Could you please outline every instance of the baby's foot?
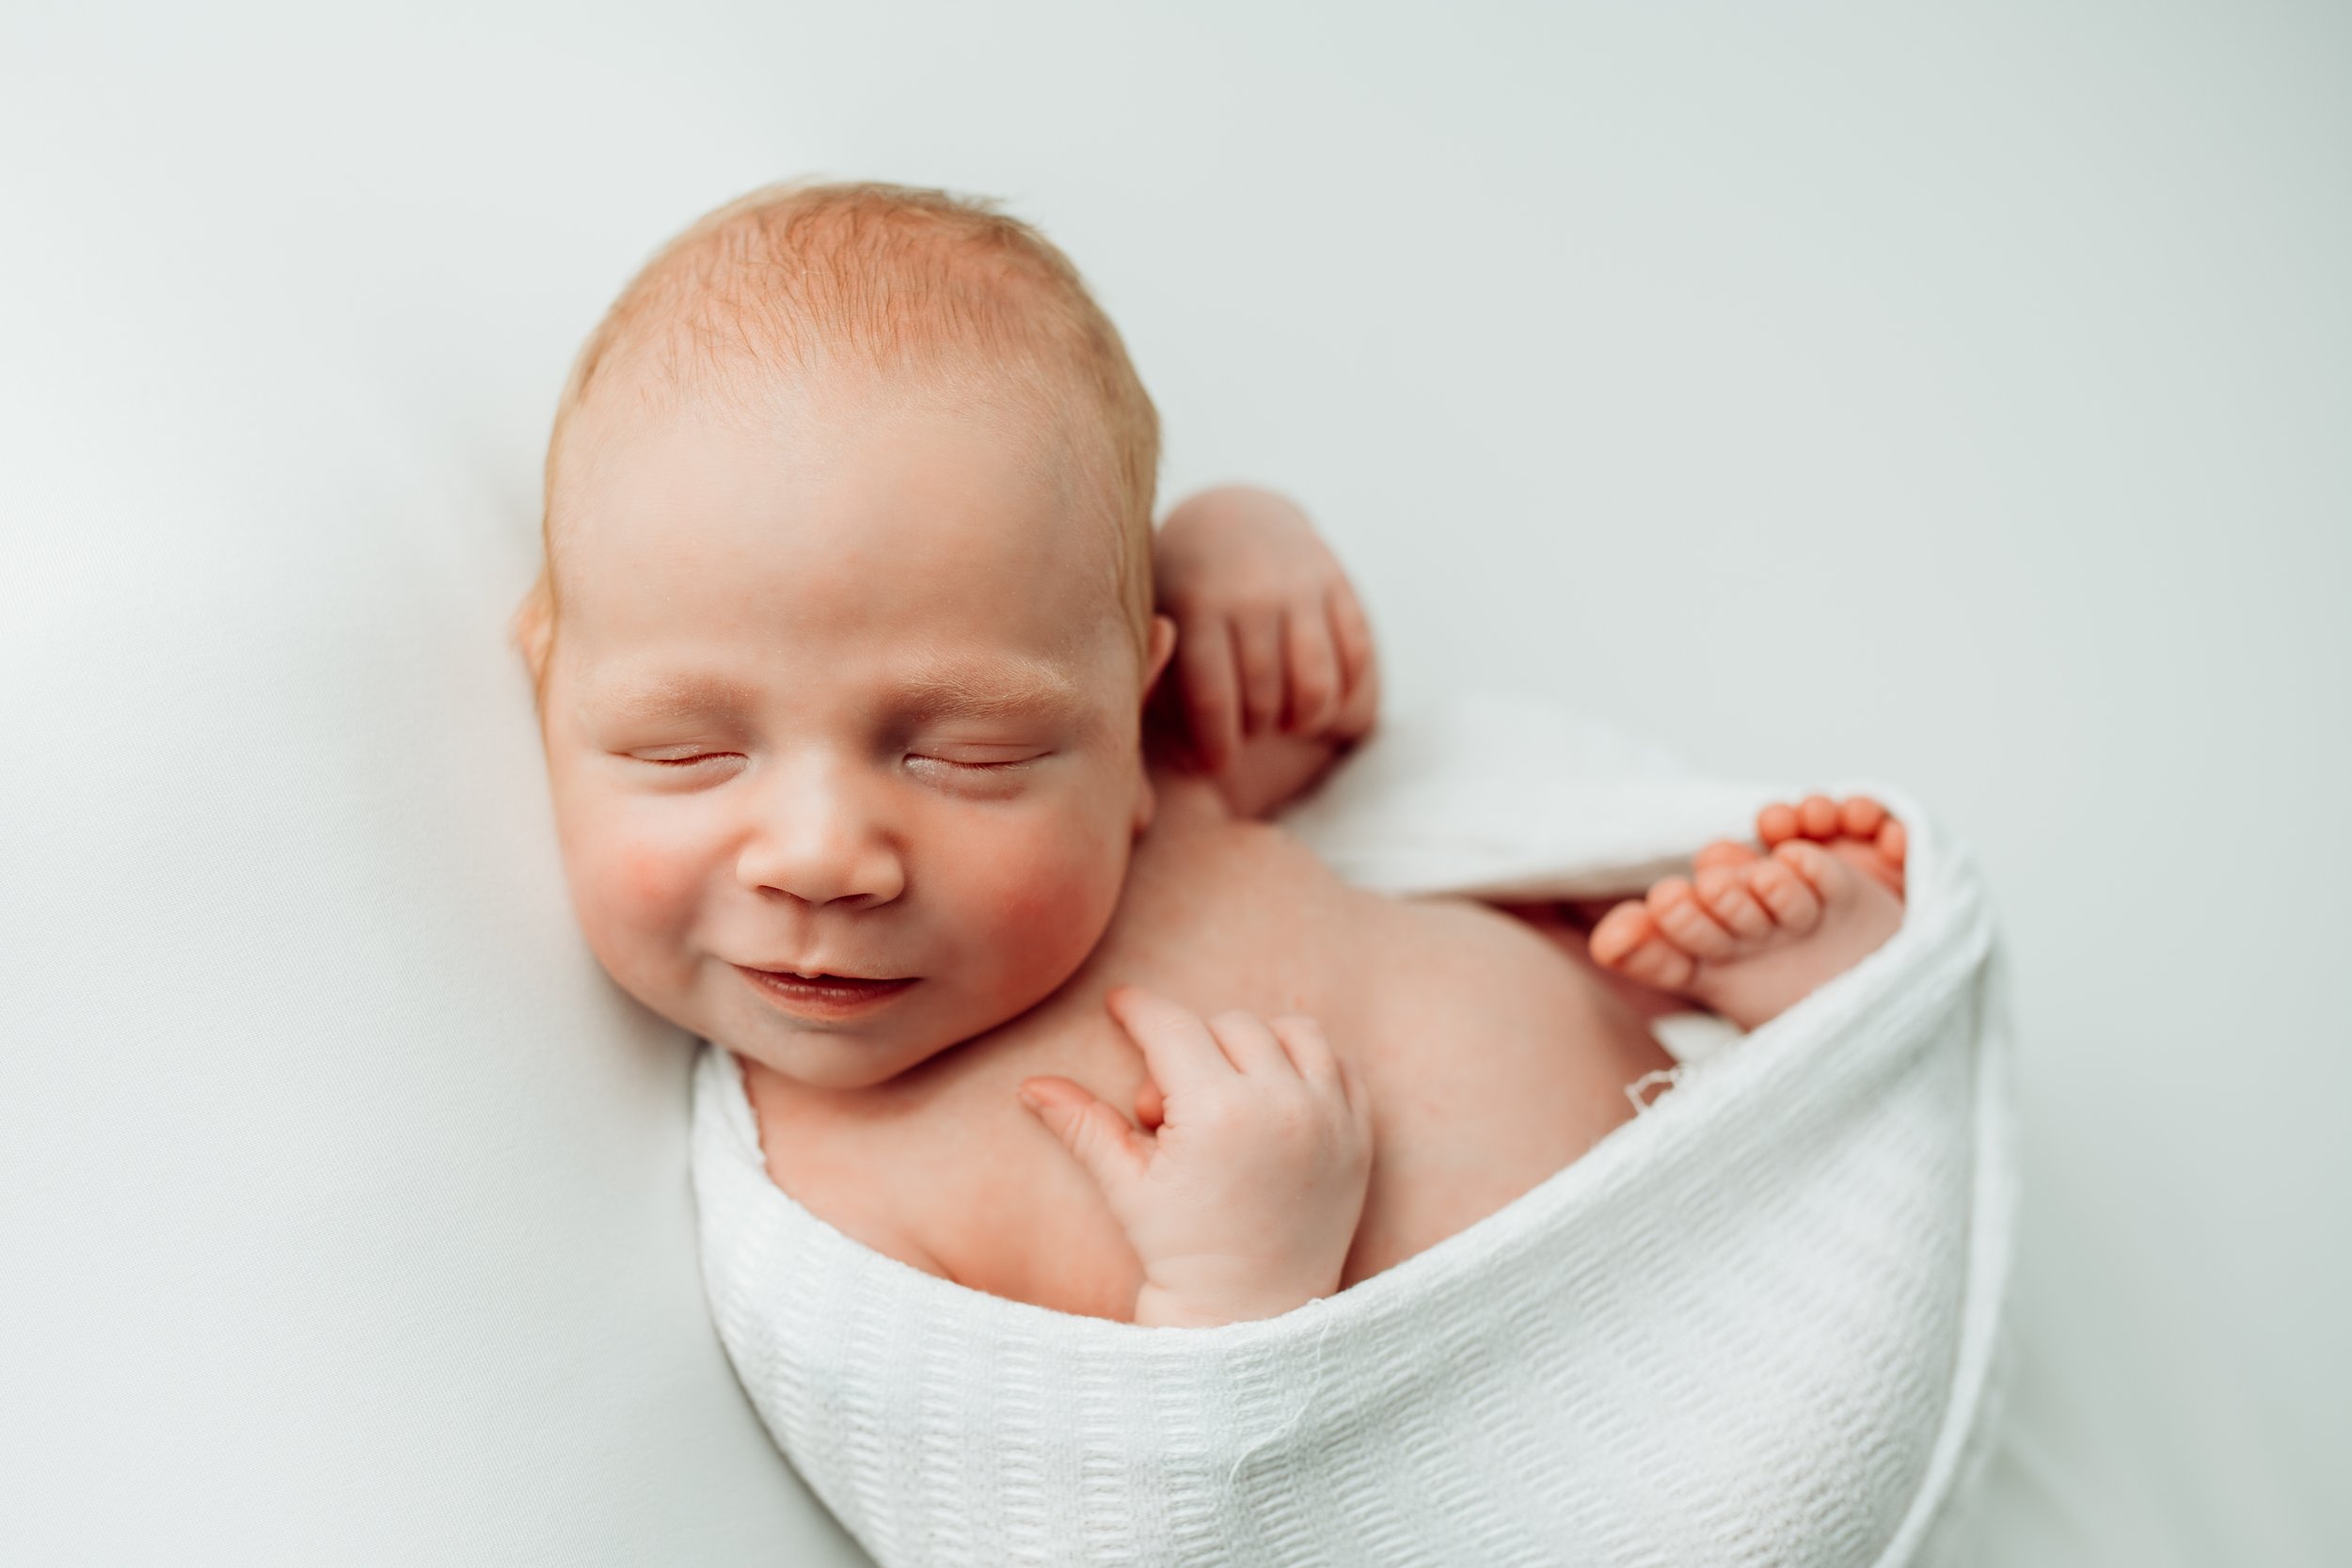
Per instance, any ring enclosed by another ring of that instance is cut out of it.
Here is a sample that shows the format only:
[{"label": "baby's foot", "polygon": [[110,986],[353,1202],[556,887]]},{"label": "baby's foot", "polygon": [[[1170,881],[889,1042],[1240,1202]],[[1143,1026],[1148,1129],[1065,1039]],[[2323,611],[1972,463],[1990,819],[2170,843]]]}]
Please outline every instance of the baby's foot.
[{"label": "baby's foot", "polygon": [[1758,1027],[1880,946],[1901,925],[1905,831],[1877,801],[1857,796],[1837,803],[1817,795],[1797,805],[1774,804],[1759,814],[1756,828],[1763,849],[1722,840],[1698,852],[1692,879],[1668,878],[1652,886],[1645,898],[1620,903],[1597,925],[1590,939],[1590,954],[1597,965],[1650,987],[1688,997],[1747,1030]]}]

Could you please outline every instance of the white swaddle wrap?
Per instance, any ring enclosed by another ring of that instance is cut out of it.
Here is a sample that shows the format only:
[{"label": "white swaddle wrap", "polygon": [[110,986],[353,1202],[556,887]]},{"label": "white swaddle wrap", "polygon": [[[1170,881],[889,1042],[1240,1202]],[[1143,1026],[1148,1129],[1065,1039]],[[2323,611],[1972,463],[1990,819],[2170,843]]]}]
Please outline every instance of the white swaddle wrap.
[{"label": "white swaddle wrap", "polygon": [[[1866,1564],[1950,1560],[1987,1419],[2013,1206],[2006,1053],[1987,908],[1973,866],[1906,796],[1870,785],[1912,830],[1904,927],[1867,961],[1730,1049],[1679,1069],[1681,1082],[1579,1161],[1486,1219],[1383,1274],[1277,1319],[1202,1329],[1148,1328],[1064,1314],[980,1293],[887,1259],[813,1217],[769,1180],[735,1058],[707,1046],[695,1076],[694,1165],[707,1294],[733,1364],[783,1452],[884,1568],[916,1564]],[[1391,892],[1604,893],[1639,885],[1713,836],[1745,837],[1756,807],[1784,791],[1695,780],[1651,752],[1528,703],[1490,699],[1389,728],[1285,821],[1348,879]]]}]

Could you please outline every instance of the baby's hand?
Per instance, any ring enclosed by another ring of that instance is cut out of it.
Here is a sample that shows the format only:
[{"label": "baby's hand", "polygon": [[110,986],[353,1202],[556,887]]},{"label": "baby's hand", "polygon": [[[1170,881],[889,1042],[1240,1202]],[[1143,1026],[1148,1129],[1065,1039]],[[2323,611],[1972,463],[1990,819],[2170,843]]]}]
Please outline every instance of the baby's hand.
[{"label": "baby's hand", "polygon": [[1096,1180],[1145,1268],[1134,1320],[1140,1324],[1204,1325],[1275,1316],[1335,1291],[1364,1204],[1371,1165],[1372,1132],[1367,1094],[1312,1020],[1295,1016],[1265,1022],[1246,1012],[1230,1011],[1206,1021],[1172,1002],[1133,987],[1119,987],[1106,998],[1111,1012],[1142,1051],[1156,1094],[1162,1120],[1155,1134],[1139,1131],[1109,1105],[1068,1078],[1043,1077],[1024,1082],[1021,1097]]},{"label": "baby's hand", "polygon": [[1378,705],[1374,649],[1366,617],[1337,561],[1296,505],[1266,491],[1229,485],[1193,497],[1168,513],[1156,534],[1152,567],[1159,608],[1177,622],[1177,683],[1192,742],[1207,773],[1220,772],[1248,737],[1279,733],[1344,745],[1369,733]]}]

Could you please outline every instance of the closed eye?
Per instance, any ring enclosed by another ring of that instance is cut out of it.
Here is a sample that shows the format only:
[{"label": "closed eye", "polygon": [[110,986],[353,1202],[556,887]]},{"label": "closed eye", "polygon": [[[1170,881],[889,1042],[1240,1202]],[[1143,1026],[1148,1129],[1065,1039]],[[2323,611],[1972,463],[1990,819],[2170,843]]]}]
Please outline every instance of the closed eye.
[{"label": "closed eye", "polygon": [[689,768],[707,762],[731,756],[736,753],[699,753],[690,756],[674,758],[644,756],[634,759],[667,768]]},{"label": "closed eye", "polygon": [[1009,778],[1051,753],[1038,752],[995,758],[978,757],[956,757],[916,752],[908,754],[907,761],[917,773],[931,771],[935,776],[943,769],[951,775],[973,779],[987,776]]},{"label": "closed eye", "polygon": [[[1015,768],[1041,759],[1039,755],[986,760],[971,760],[915,753],[909,760],[932,763],[961,770],[980,772]],[[683,757],[662,757],[644,756],[633,759],[666,768],[691,768],[707,762],[728,758],[737,753],[698,753]]]}]

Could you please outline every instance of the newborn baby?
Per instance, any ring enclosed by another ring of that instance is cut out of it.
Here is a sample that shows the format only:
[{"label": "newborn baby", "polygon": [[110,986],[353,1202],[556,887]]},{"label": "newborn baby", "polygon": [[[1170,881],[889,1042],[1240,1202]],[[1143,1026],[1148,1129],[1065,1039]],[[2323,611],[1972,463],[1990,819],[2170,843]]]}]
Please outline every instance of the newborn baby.
[{"label": "newborn baby", "polygon": [[739,1057],[771,1178],[803,1207],[866,1246],[968,1287],[1068,1312],[1150,1323],[1206,1324],[1279,1314],[1384,1270],[1488,1215],[1574,1160],[1632,1113],[1626,1086],[1668,1064],[1646,1022],[1692,1001],[1754,1028],[1878,945],[1900,924],[1902,830],[1867,800],[1769,809],[1756,847],[1720,843],[1645,898],[1604,911],[1382,896],[1349,886],[1264,816],[1305,790],[1374,723],[1378,682],[1370,633],[1333,560],[1295,507],[1252,489],[1212,490],[1152,526],[1157,420],[1116,332],[1059,252],[1023,224],[940,194],[864,184],[759,191],[695,224],[633,279],[584,348],[561,404],[547,465],[546,566],[516,621],[536,692],[564,861],[578,916],[598,961],[633,997]]}]

